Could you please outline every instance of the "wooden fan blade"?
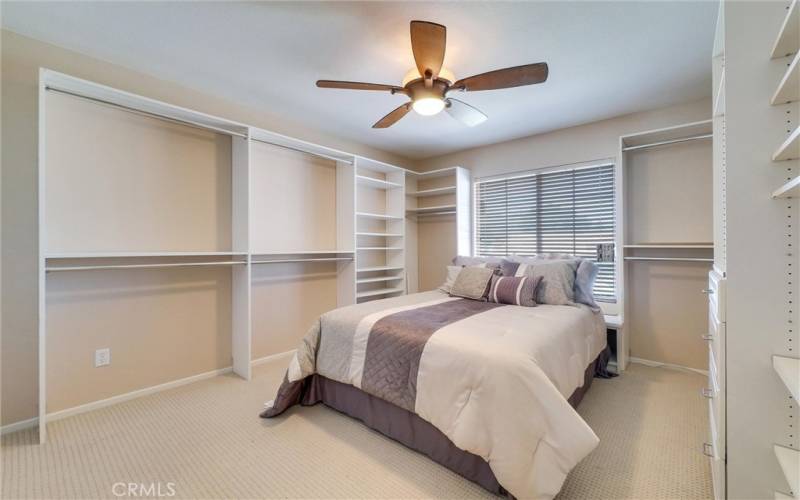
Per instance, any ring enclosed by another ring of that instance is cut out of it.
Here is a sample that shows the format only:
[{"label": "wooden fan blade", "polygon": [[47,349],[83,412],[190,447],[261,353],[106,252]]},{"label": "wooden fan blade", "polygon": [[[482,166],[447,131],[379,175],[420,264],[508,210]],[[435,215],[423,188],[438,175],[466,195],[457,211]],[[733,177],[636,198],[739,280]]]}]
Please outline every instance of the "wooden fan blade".
[{"label": "wooden fan blade", "polygon": [[326,80],[318,80],[316,83],[317,87],[324,88],[361,90],[380,91],[388,91],[392,92],[403,91],[401,87],[391,85],[357,82]]},{"label": "wooden fan blade", "polygon": [[453,84],[450,88],[455,90],[460,89],[468,91],[477,91],[509,88],[541,83],[547,80],[549,71],[547,63],[537,63],[492,71],[462,79]]},{"label": "wooden fan blade", "polygon": [[444,59],[446,44],[446,27],[439,24],[423,21],[411,21],[410,26],[411,41],[413,54],[417,68],[421,76],[427,79],[431,79],[437,77],[441,69]]},{"label": "wooden fan blade", "polygon": [[477,109],[468,104],[453,98],[446,99],[446,110],[448,114],[457,120],[468,126],[473,127],[482,123],[488,119],[486,115]]},{"label": "wooden fan blade", "polygon": [[402,105],[395,109],[375,123],[372,128],[387,128],[394,124],[407,114],[411,109],[411,102]]}]

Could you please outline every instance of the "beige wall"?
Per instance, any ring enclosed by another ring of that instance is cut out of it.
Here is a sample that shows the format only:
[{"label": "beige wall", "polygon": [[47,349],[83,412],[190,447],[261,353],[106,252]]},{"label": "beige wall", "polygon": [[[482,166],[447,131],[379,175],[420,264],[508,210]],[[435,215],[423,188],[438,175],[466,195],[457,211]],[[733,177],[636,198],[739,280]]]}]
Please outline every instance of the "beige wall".
[{"label": "beige wall", "polygon": [[[2,384],[1,423],[6,424],[37,416],[38,390],[36,298],[37,263],[37,130],[38,71],[43,67],[182,106],[396,164],[408,165],[405,159],[363,146],[331,137],[270,114],[269,109],[249,108],[184,87],[3,30],[2,35],[2,307]],[[184,358],[171,349],[172,359],[180,362],[155,374],[162,379],[174,379],[187,373],[180,361],[186,358],[195,373],[216,368],[230,361],[230,340],[221,339],[203,330],[201,341],[191,347]],[[201,318],[208,324],[227,321],[230,304],[213,305],[213,296],[202,295],[209,305]],[[191,288],[220,278],[216,271],[182,274]],[[137,369],[163,366],[158,353],[151,364],[137,365]],[[77,396],[52,403],[59,407],[83,400]],[[120,377],[116,388],[103,390],[123,390],[129,386],[126,377]],[[112,353],[113,365],[117,370],[129,366]],[[173,302],[173,314],[185,313],[184,302]],[[108,340],[124,350],[125,337]],[[65,282],[75,277],[62,277]],[[138,300],[135,296],[124,300]],[[153,321],[164,319],[158,315]],[[176,341],[187,340],[180,336]]]}]

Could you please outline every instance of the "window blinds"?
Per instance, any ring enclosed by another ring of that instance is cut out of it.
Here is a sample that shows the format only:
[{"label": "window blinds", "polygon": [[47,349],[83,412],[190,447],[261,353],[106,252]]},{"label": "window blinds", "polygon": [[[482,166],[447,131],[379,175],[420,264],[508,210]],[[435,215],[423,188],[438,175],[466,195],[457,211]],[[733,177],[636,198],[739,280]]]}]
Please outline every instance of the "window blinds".
[{"label": "window blinds", "polygon": [[[477,254],[483,256],[531,255],[550,252],[565,253],[596,261],[598,244],[613,244],[615,232],[614,165],[600,165],[494,180],[476,182],[476,214],[475,229]],[[598,262],[599,273],[593,293],[598,301],[615,302],[614,262]]]}]

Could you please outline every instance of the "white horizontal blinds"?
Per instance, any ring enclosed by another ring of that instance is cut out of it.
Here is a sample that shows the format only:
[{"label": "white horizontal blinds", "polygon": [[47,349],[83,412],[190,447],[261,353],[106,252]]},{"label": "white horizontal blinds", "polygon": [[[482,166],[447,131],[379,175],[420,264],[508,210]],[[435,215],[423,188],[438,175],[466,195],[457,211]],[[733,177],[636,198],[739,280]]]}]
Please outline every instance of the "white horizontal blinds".
[{"label": "white horizontal blinds", "polygon": [[[596,261],[598,243],[614,243],[614,169],[612,165],[579,168],[476,183],[476,254],[485,256],[530,255],[541,253],[566,253]],[[615,301],[614,263],[597,263],[600,269],[594,291],[597,300]]]}]

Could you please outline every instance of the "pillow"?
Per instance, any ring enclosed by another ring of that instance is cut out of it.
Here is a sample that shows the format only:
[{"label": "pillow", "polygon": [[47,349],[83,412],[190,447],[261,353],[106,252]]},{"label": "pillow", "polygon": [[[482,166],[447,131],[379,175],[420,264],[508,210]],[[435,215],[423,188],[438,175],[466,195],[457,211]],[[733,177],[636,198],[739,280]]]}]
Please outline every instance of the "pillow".
[{"label": "pillow", "polygon": [[537,288],[536,302],[540,304],[559,305],[575,305],[575,296],[574,289],[576,272],[579,262],[575,260],[538,260],[530,264],[520,264],[515,274],[517,276],[524,276],[541,277],[542,281]]},{"label": "pillow", "polygon": [[498,257],[481,257],[463,256],[459,255],[459,256],[454,257],[452,261],[453,265],[464,267],[465,266],[472,266],[486,264],[491,267],[498,267],[502,260],[502,258]]},{"label": "pillow", "polygon": [[447,266],[447,274],[445,282],[438,289],[449,294],[456,279],[458,275],[463,268],[459,266]]},{"label": "pillow", "polygon": [[492,276],[490,291],[488,297],[489,301],[497,303],[532,307],[536,306],[536,294],[537,288],[541,282],[542,276],[533,277],[527,276],[516,277],[496,276]]},{"label": "pillow", "polygon": [[587,260],[580,260],[576,273],[574,291],[574,298],[575,302],[584,304],[596,311],[600,309],[593,296],[593,289],[595,281],[599,271],[599,267],[594,262]]},{"label": "pillow", "polygon": [[521,263],[506,259],[502,259],[500,266],[500,275],[508,277],[514,277]]},{"label": "pillow", "polygon": [[493,269],[489,268],[475,267],[464,267],[458,274],[452,287],[450,294],[452,296],[467,298],[477,300],[482,300],[487,294],[491,279],[494,273]]}]

